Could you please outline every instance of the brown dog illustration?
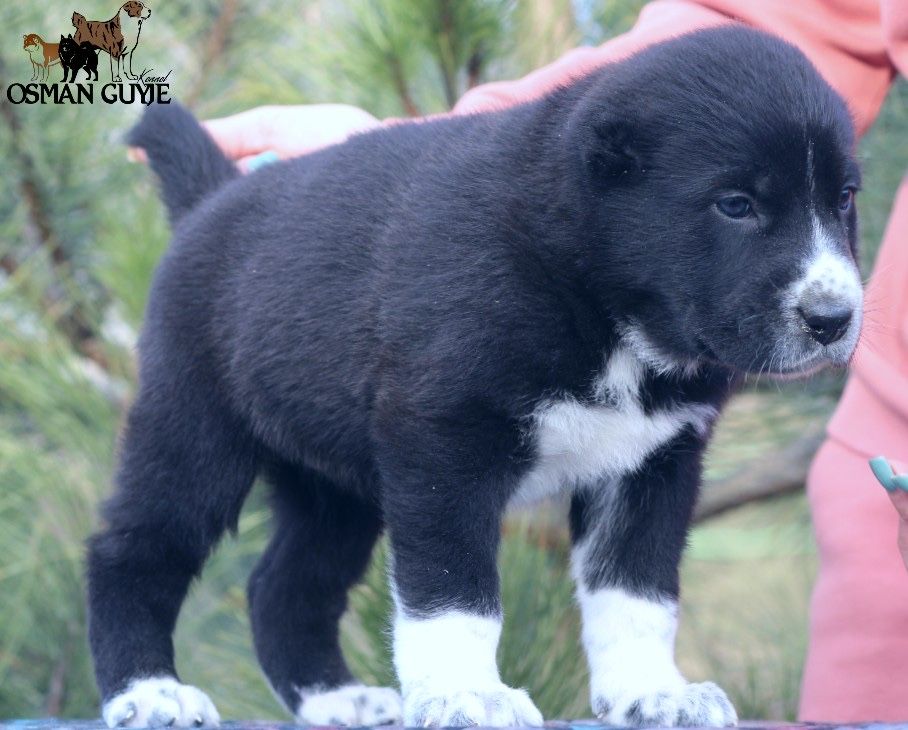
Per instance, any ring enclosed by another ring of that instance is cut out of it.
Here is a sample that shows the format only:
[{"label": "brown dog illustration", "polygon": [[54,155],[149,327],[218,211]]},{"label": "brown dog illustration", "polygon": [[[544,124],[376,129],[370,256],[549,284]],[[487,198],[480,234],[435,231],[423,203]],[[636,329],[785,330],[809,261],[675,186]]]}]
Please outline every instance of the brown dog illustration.
[{"label": "brown dog illustration", "polygon": [[49,73],[49,67],[60,63],[58,43],[47,43],[37,34],[32,34],[23,35],[23,47],[30,57],[33,69],[32,81],[46,81]]},{"label": "brown dog illustration", "polygon": [[[130,79],[137,78],[132,69],[132,55],[138,43],[143,21],[150,17],[151,10],[138,0],[130,0],[122,5],[116,14],[108,21],[88,21],[81,13],[73,12],[72,25],[77,29],[73,39],[79,44],[87,41],[110,55],[111,79],[116,82],[121,81],[120,70]],[[127,68],[124,61],[128,58],[129,63]],[[114,62],[116,62],[116,72],[114,72]]]}]

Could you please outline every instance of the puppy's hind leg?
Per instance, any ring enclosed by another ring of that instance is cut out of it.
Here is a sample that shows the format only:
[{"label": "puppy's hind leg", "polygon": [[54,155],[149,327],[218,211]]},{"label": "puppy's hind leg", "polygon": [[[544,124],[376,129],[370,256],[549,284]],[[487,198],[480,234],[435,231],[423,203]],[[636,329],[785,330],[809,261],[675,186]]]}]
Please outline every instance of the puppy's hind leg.
[{"label": "puppy's hind leg", "polygon": [[347,590],[362,577],[382,525],[378,506],[342,491],[323,477],[307,469],[281,464],[268,468],[268,480],[273,484],[274,534],[270,544],[250,578],[248,590],[251,621],[257,656],[275,693],[302,725],[372,726],[401,720],[401,702],[396,690],[364,686],[353,679],[341,654],[338,638],[338,624],[347,604]]},{"label": "puppy's hind leg", "polygon": [[256,454],[244,427],[219,400],[204,377],[192,378],[171,359],[173,382],[162,382],[155,372],[143,373],[143,387],[129,414],[117,480],[117,491],[104,507],[105,528],[89,540],[88,562],[89,638],[103,704],[102,713],[107,725],[134,727],[217,725],[219,717],[212,703],[200,690],[180,683],[175,670],[172,632],[190,582],[200,571],[205,558],[226,529],[235,527],[239,512],[256,474]]}]

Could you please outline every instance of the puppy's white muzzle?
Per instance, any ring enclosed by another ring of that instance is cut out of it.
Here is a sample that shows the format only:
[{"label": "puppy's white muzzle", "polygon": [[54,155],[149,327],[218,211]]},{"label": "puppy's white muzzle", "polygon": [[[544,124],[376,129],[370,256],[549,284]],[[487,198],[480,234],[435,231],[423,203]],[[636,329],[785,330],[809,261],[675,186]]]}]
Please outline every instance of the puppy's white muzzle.
[{"label": "puppy's white muzzle", "polygon": [[779,349],[783,354],[783,367],[789,371],[807,370],[827,363],[845,365],[851,357],[857,344],[862,323],[863,293],[858,269],[852,258],[838,251],[815,220],[814,231],[814,243],[811,254],[804,263],[802,275],[791,284],[783,302],[783,319],[787,326]]}]

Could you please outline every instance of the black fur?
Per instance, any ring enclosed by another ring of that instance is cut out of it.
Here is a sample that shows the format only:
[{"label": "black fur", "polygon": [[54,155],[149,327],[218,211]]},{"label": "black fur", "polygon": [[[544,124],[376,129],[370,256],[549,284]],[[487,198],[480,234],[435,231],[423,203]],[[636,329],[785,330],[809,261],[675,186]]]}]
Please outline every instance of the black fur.
[{"label": "black fur", "polygon": [[98,80],[98,73],[97,69],[98,59],[97,47],[87,41],[77,44],[70,33],[68,37],[60,36],[59,53],[61,65],[64,71],[63,82],[67,82],[67,76],[71,75],[68,81],[75,82],[78,71],[84,68],[86,72],[86,78],[91,79],[94,73],[94,80]]},{"label": "black fur", "polygon": [[[248,589],[250,615],[257,656],[272,685],[289,708],[299,701],[298,688],[318,685],[336,687],[353,681],[339,649],[338,622],[346,607],[346,592],[362,575],[382,527],[378,503],[334,490],[331,482],[316,471],[277,463],[266,467],[267,478],[274,486],[275,529],[273,539],[250,578]],[[326,547],[341,545],[343,549],[335,552]],[[304,559],[313,554],[320,556],[318,560]]]},{"label": "black fur", "polygon": [[[108,698],[134,677],[174,673],[171,633],[186,588],[225,529],[232,527],[256,473],[263,473],[276,487],[275,538],[249,583],[256,649],[270,681],[290,705],[293,686],[336,686],[350,678],[337,647],[337,619],[382,527],[389,528],[397,589],[407,611],[418,616],[453,608],[484,613],[500,611],[496,562],[500,516],[536,456],[527,428],[535,409],[547,398],[569,396],[585,402],[626,321],[639,323],[659,349],[680,361],[700,361],[695,375],[647,373],[642,390],[647,413],[692,401],[720,406],[741,372],[772,366],[767,344],[778,329],[778,291],[793,278],[810,236],[802,212],[813,204],[843,251],[855,246],[855,214],[835,208],[840,191],[856,177],[848,110],[798,51],[764,34],[733,27],[680,37],[596,72],[537,101],[498,112],[389,127],[241,178],[187,113],[175,105],[150,108],[130,139],[147,150],[176,230],[155,278],[140,347],[140,389],[129,415],[115,493],[105,509],[107,525],[91,542],[89,560],[91,639],[101,692]],[[595,559],[585,572],[593,585],[615,584],[641,594],[677,595],[680,554],[696,495],[705,437],[687,428],[619,486],[618,520],[603,511],[590,484],[576,492],[571,519],[576,538],[595,536]],[[714,209],[717,194],[743,187],[761,202],[758,222],[729,221]],[[815,146],[816,175],[804,166],[808,144]]]},{"label": "black fur", "polygon": [[[146,151],[150,167],[160,179],[168,181],[161,188],[161,194],[166,206],[171,224],[175,225],[187,212],[191,210],[208,194],[240,174],[234,164],[225,158],[211,138],[196,131],[197,123],[190,113],[177,103],[164,106],[150,106],[140,121],[129,133],[127,142]],[[196,133],[187,134],[188,129]]]}]

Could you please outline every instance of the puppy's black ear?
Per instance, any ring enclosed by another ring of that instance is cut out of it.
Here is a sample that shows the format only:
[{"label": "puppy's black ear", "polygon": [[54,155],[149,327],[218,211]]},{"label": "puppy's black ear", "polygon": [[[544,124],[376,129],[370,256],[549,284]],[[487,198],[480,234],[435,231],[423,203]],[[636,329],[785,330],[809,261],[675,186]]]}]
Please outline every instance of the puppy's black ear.
[{"label": "puppy's black ear", "polygon": [[643,144],[640,132],[632,120],[625,119],[598,120],[590,125],[583,154],[583,161],[593,182],[612,183],[633,180],[643,168]]}]

